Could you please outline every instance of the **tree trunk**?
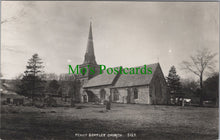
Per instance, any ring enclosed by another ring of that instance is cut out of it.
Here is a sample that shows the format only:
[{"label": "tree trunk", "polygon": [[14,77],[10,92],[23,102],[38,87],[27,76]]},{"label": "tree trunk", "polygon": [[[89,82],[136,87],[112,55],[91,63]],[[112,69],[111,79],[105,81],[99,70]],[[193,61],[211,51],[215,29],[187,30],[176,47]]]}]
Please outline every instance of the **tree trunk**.
[{"label": "tree trunk", "polygon": [[200,87],[201,91],[200,96],[200,106],[203,106],[204,97],[203,84],[203,75],[201,73],[200,78]]},{"label": "tree trunk", "polygon": [[[215,104],[217,108],[219,106],[219,96],[218,96],[218,91],[216,95],[216,101],[215,101]],[[218,90],[219,91],[219,90]]]}]

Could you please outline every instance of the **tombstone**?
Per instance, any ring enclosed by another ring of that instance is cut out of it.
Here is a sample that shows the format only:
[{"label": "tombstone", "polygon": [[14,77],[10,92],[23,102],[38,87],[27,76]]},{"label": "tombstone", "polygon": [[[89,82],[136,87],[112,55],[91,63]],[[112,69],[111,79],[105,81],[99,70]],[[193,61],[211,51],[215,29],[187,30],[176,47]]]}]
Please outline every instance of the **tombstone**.
[{"label": "tombstone", "polygon": [[110,101],[107,101],[106,104],[106,110],[111,110],[111,105]]}]

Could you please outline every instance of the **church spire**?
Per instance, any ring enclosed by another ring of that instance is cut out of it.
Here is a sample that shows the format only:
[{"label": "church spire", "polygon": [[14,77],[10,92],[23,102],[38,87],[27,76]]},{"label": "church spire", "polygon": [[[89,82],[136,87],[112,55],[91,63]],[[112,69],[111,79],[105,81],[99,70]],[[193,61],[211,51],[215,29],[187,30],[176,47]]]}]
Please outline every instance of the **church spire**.
[{"label": "church spire", "polygon": [[86,52],[84,57],[84,61],[83,64],[97,64],[95,59],[94,50],[93,43],[92,28],[92,24],[90,21],[90,26],[88,39]]}]

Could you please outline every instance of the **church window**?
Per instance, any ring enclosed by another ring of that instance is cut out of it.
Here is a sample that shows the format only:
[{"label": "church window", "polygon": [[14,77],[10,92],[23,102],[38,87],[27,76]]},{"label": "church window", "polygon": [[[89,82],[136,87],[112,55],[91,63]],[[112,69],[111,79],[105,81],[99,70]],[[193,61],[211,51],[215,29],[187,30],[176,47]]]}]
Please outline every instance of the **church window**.
[{"label": "church window", "polygon": [[134,99],[138,99],[138,91],[136,87],[134,90]]}]

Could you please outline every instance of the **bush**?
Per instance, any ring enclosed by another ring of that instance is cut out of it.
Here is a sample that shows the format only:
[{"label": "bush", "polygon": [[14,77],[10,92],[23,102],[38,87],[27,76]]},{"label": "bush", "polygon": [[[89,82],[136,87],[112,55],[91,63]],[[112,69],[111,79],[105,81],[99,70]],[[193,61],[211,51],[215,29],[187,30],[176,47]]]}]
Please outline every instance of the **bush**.
[{"label": "bush", "polygon": [[19,113],[20,111],[20,109],[16,107],[8,105],[5,106],[1,108],[1,113]]},{"label": "bush", "polygon": [[43,102],[34,102],[34,106],[38,108],[43,108],[45,106]]},{"label": "bush", "polygon": [[56,107],[57,105],[57,104],[56,100],[51,97],[48,97],[44,99],[44,104],[47,106],[52,107]]},{"label": "bush", "polygon": [[26,103],[25,102],[24,106],[32,106],[32,103],[30,102]]},{"label": "bush", "polygon": [[8,104],[6,100],[3,100],[1,103],[1,105],[7,105]]}]

